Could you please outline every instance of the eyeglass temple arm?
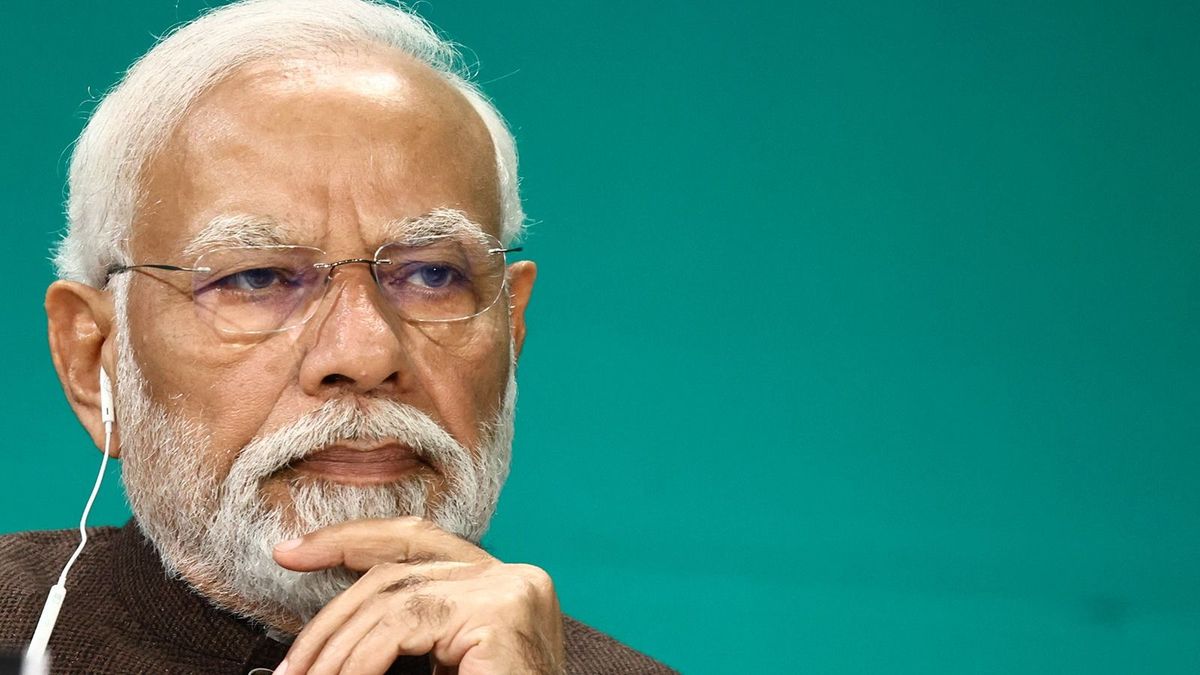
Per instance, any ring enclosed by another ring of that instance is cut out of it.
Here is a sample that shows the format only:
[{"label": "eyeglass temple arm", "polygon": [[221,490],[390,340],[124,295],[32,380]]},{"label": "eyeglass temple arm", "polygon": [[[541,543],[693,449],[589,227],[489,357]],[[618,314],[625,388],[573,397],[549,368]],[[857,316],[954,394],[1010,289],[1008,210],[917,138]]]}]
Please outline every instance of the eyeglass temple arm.
[{"label": "eyeglass temple arm", "polygon": [[109,268],[106,272],[106,280],[115,275],[134,270],[147,268],[168,271],[179,271],[190,272],[205,271],[205,268],[198,268],[184,267],[162,264],[137,264],[133,265],[116,265]]}]

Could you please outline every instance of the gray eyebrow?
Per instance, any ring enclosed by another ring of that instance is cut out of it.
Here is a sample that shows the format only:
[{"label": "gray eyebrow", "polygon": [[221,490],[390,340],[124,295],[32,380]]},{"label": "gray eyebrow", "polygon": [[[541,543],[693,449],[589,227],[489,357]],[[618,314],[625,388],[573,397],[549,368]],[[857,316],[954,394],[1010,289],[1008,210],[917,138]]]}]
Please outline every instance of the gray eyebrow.
[{"label": "gray eyebrow", "polygon": [[196,234],[183,250],[183,256],[198,256],[215,248],[227,246],[281,246],[295,240],[289,236],[288,229],[272,218],[245,214],[226,214],[215,217]]},{"label": "gray eyebrow", "polygon": [[[235,246],[282,246],[294,243],[297,239],[294,233],[287,227],[271,217],[245,214],[223,214],[215,217],[199,231],[183,249],[182,254],[186,257],[197,257],[216,248]],[[446,208],[438,208],[423,215],[391,221],[383,226],[382,233],[387,241],[408,242],[455,234],[464,234],[474,237],[483,237],[487,235],[481,225],[474,222],[461,210]]]},{"label": "gray eyebrow", "polygon": [[389,241],[403,242],[455,234],[465,234],[478,237],[487,235],[482,226],[474,222],[461,210],[446,208],[438,208],[423,215],[391,221],[383,226],[382,233]]}]

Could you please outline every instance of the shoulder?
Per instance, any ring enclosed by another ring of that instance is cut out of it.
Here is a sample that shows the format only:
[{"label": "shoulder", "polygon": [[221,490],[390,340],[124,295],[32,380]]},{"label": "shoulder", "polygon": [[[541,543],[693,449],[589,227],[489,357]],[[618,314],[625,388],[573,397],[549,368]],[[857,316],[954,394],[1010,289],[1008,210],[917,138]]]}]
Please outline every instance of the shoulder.
[{"label": "shoulder", "polygon": [[[45,591],[56,581],[61,569],[79,542],[79,530],[55,530],[22,532],[0,535],[0,587],[13,592],[24,586],[40,588],[45,584]],[[112,538],[119,531],[112,527],[88,528],[89,546],[93,548],[102,541]]]},{"label": "shoulder", "polygon": [[676,671],[621,643],[609,636],[569,617],[564,617],[564,632],[567,655],[567,672],[571,675],[597,674],[606,673],[636,675],[653,675],[675,673]]},{"label": "shoulder", "polygon": [[[56,583],[63,566],[79,542],[78,530],[24,532],[0,535],[0,650],[10,649],[15,645],[22,645],[31,635],[50,587]],[[89,547],[96,543],[114,537],[117,528],[100,528],[89,528]]]},{"label": "shoulder", "polygon": [[66,560],[63,553],[68,557],[71,547],[78,542],[78,533],[65,530],[51,531],[19,532],[0,536],[0,588],[10,592],[18,592],[26,587],[33,588],[55,583],[59,570],[52,569],[54,561],[61,558],[60,569]]}]

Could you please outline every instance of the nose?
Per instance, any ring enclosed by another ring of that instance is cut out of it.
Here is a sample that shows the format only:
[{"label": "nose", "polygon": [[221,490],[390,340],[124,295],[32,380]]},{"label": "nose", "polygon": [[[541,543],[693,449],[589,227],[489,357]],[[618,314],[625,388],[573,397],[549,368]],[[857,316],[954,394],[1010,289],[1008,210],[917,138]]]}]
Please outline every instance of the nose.
[{"label": "nose", "polygon": [[368,266],[351,265],[334,269],[329,280],[330,287],[315,316],[305,328],[310,345],[301,361],[299,377],[302,390],[308,395],[320,397],[347,390],[360,394],[374,393],[395,394],[404,389],[412,372],[410,357],[389,317],[389,312],[378,292]]}]

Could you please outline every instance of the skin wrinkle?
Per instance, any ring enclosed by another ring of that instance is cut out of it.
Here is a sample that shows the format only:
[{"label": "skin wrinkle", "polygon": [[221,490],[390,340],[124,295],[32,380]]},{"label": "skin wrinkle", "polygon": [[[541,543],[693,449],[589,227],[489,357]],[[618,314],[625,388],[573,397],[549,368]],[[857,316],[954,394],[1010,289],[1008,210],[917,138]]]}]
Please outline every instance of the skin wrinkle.
[{"label": "skin wrinkle", "polygon": [[415,594],[405,601],[405,608],[411,616],[417,619],[418,623],[427,627],[435,627],[443,624],[452,616],[453,608],[452,603],[444,598],[429,594]]},{"label": "skin wrinkle", "polygon": [[517,632],[519,646],[525,663],[530,664],[533,672],[542,673],[550,673],[559,672],[558,664],[554,663],[551,657],[552,650],[546,650],[545,637],[540,635],[532,635],[527,631],[521,630]]},{"label": "skin wrinkle", "polygon": [[428,584],[430,580],[425,576],[416,574],[403,577],[385,586],[378,591],[383,595],[389,595],[400,591],[418,587]]},{"label": "skin wrinkle", "polygon": [[447,555],[432,553],[418,553],[413,555],[403,556],[397,559],[395,562],[407,564],[421,564],[441,562],[450,562],[451,560]]}]

